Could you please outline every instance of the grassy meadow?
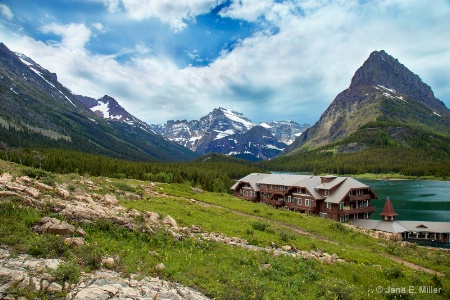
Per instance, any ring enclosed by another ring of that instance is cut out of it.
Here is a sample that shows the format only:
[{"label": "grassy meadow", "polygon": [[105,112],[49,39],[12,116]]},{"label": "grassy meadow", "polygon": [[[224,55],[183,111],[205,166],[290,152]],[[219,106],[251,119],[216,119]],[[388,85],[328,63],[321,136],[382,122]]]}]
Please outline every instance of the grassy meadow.
[{"label": "grassy meadow", "polygon": [[[174,218],[180,227],[199,226],[203,232],[213,232],[244,239],[250,244],[264,248],[274,244],[281,246],[288,245],[302,251],[321,251],[338,256],[343,262],[330,263],[264,251],[255,251],[218,242],[187,237],[181,240],[174,239],[172,235],[162,230],[150,233],[128,230],[106,219],[101,219],[91,224],[80,225],[87,233],[85,246],[74,246],[65,244],[62,237],[35,234],[31,229],[43,216],[59,217],[50,210],[22,207],[14,197],[0,197],[0,245],[7,245],[16,253],[28,253],[38,257],[61,258],[66,261],[55,272],[56,277],[74,282],[81,276],[81,272],[89,272],[101,267],[101,258],[107,256],[117,257],[118,263],[110,268],[123,273],[124,277],[135,273],[141,277],[156,276],[194,288],[215,299],[448,299],[450,295],[450,252],[419,247],[401,247],[400,243],[370,237],[333,221],[241,200],[225,193],[194,192],[189,184],[152,184],[148,181],[81,176],[77,174],[60,175],[47,172],[35,179],[50,185],[58,183],[67,185],[70,190],[90,191],[79,183],[81,178],[90,180],[102,189],[96,193],[104,194],[114,192],[122,205],[128,209],[157,212],[162,219],[168,215]],[[17,176],[24,175],[26,169],[3,161],[0,170]],[[445,274],[436,276],[405,265],[404,261]],[[419,288],[425,286],[438,288],[440,293],[419,293]],[[124,192],[131,192],[142,196],[140,200],[134,200]],[[156,270],[155,266],[162,263],[166,266],[164,270]],[[397,289],[394,293],[386,293],[390,288]],[[385,292],[379,293],[376,287],[382,287]],[[45,299],[45,295],[33,295]],[[410,293],[410,286],[416,294]]]}]

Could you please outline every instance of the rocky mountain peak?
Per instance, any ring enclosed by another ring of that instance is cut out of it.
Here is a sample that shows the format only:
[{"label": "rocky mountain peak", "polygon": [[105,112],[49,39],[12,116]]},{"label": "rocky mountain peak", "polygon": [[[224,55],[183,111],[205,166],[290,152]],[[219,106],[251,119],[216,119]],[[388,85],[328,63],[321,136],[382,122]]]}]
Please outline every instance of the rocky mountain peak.
[{"label": "rocky mountain peak", "polygon": [[332,143],[340,141],[354,133],[366,124],[372,122],[376,122],[378,118],[406,124],[418,124],[430,126],[435,126],[435,131],[449,131],[442,126],[450,115],[450,110],[446,108],[445,104],[434,97],[433,91],[427,84],[423,83],[419,76],[412,72],[395,58],[383,50],[372,52],[369,57],[355,73],[351,81],[349,88],[339,93],[322,115],[317,123],[302,134],[286,151],[295,153],[299,149],[312,149]]},{"label": "rocky mountain peak", "polygon": [[257,125],[241,113],[231,109],[220,107],[215,109],[199,120],[194,120],[190,121],[184,120],[169,120],[166,124],[160,125],[156,124],[152,125],[153,130],[166,138],[201,154],[205,154],[210,152],[214,152],[231,155],[242,158],[251,160],[264,159],[269,159],[274,157],[304,131],[310,126],[305,124],[301,125],[293,121],[273,121]]},{"label": "rocky mountain peak", "polygon": [[409,97],[435,111],[446,114],[448,110],[442,102],[435,98],[434,94],[431,88],[421,80],[419,76],[415,74],[402,64],[398,60],[387,53],[383,50],[378,51],[373,51],[364,63],[355,73],[351,81],[349,89],[352,90],[362,87],[376,87],[380,86],[398,93]]}]

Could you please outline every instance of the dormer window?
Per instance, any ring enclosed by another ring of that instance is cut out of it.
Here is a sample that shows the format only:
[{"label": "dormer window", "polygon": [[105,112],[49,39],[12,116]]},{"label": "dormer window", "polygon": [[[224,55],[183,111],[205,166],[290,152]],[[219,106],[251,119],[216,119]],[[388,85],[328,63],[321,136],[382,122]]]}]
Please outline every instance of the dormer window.
[{"label": "dormer window", "polygon": [[328,196],[329,194],[329,190],[324,190],[324,196]]}]

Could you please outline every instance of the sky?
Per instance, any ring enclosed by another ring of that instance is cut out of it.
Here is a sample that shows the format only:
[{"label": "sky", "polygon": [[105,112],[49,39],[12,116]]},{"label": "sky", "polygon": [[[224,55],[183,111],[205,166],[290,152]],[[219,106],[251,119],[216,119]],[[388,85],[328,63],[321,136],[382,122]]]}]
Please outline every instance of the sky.
[{"label": "sky", "polygon": [[450,107],[450,0],[418,1],[414,0],[206,0],[0,0],[0,40],[11,50],[25,54],[50,71],[57,73],[59,81],[74,93],[98,99],[105,95],[113,97],[130,113],[149,124],[164,123],[168,120],[198,119],[219,107],[230,108],[242,113],[255,123],[273,120],[293,120],[299,123],[314,124],[340,91],[347,89],[354,74],[374,50],[384,50],[397,59],[431,87],[436,97]]}]

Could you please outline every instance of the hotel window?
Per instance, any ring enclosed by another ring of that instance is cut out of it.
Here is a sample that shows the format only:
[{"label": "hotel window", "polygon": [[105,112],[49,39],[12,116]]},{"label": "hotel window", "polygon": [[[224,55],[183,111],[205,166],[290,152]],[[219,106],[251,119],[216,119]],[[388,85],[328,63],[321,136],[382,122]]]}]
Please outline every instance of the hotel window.
[{"label": "hotel window", "polygon": [[306,206],[310,206],[310,199],[305,199],[305,204]]},{"label": "hotel window", "polygon": [[364,213],[364,218],[367,219],[369,218],[369,214],[367,213],[368,212]]},{"label": "hotel window", "polygon": [[358,190],[358,194],[359,196],[363,195],[363,190],[361,189]]},{"label": "hotel window", "polygon": [[327,209],[332,209],[332,203],[328,202],[327,203]]},{"label": "hotel window", "polygon": [[291,196],[288,196],[287,198],[287,202],[291,203]]},{"label": "hotel window", "polygon": [[329,194],[329,190],[324,190],[324,196],[328,196]]},{"label": "hotel window", "polygon": [[302,199],[300,198],[296,198],[296,204],[298,205],[302,205]]},{"label": "hotel window", "polygon": [[340,210],[343,210],[344,208],[344,202],[340,202]]}]

